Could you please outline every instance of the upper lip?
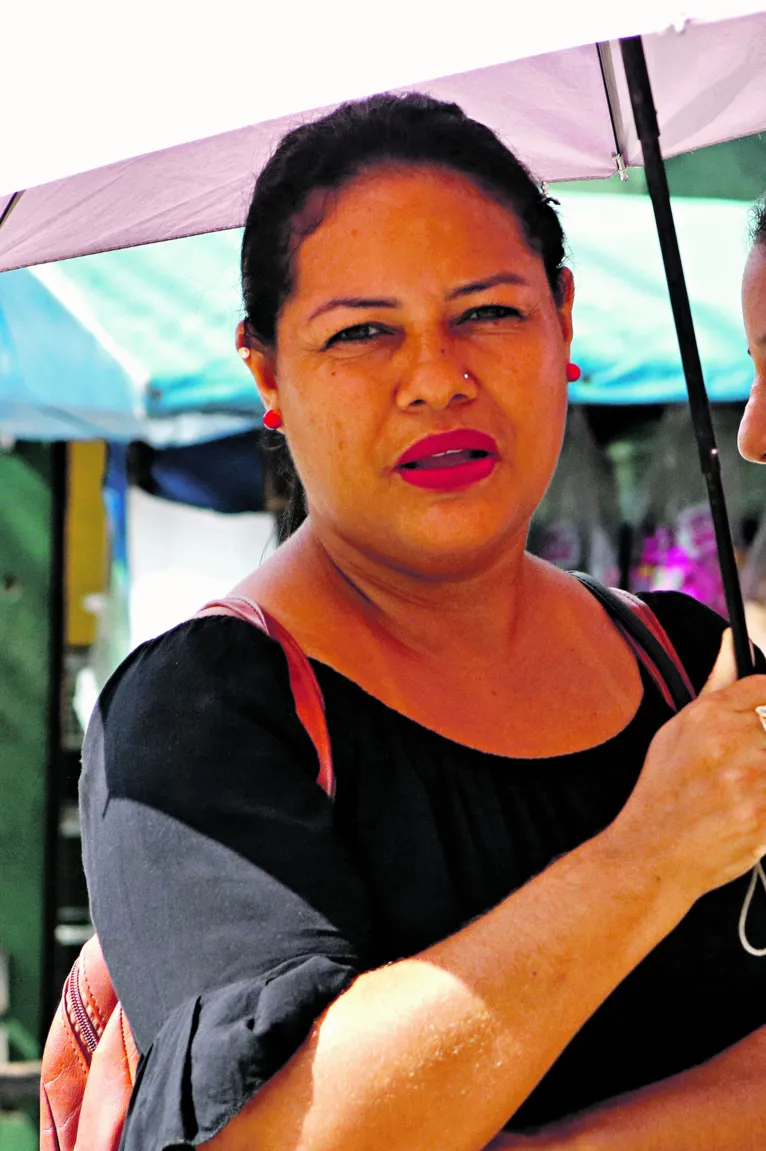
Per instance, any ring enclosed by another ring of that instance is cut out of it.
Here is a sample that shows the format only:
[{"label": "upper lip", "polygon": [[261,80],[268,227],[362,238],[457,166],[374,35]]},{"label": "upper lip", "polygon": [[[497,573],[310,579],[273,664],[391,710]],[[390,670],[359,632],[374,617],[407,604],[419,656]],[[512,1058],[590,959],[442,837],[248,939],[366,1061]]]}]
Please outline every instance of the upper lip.
[{"label": "upper lip", "polygon": [[432,435],[424,438],[411,445],[401,456],[395,465],[397,468],[437,454],[449,451],[474,450],[485,452],[491,455],[498,455],[498,446],[491,435],[472,429],[457,429],[452,431]]}]

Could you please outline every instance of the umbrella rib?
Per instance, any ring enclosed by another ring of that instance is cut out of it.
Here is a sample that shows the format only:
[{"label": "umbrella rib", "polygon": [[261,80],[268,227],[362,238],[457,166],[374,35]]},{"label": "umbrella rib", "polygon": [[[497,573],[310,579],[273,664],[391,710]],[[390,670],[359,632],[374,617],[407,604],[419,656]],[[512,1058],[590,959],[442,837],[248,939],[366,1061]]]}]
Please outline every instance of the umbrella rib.
[{"label": "umbrella rib", "polygon": [[624,158],[625,153],[624,142],[624,129],[612,56],[611,47],[608,43],[603,42],[596,45],[598,58],[615,147],[614,157],[621,180],[627,180],[627,171]]},{"label": "umbrella rib", "polygon": [[10,216],[12,211],[16,207],[24,193],[23,189],[12,194],[1,215],[0,216],[0,227],[1,229]]}]

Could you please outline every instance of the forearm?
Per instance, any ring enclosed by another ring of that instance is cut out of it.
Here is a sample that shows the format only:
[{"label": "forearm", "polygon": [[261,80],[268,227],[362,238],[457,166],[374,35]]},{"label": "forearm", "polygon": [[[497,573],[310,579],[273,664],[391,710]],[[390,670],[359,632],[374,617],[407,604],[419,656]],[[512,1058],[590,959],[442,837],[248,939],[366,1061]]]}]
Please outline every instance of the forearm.
[{"label": "forearm", "polygon": [[762,1151],[766,1144],[766,1028],[762,1028],[705,1064],[636,1092],[619,1097],[563,1123],[543,1129],[528,1143],[519,1144],[510,1136],[502,1136],[492,1146],[492,1151],[515,1151],[515,1147],[530,1146],[538,1151],[648,1151],[679,1151]]},{"label": "forearm", "polygon": [[260,1151],[359,1151],[384,1147],[394,1151],[480,1151],[513,1114],[588,1017],[624,977],[680,919],[688,908],[686,896],[665,886],[643,861],[632,863],[614,851],[608,834],[573,851],[479,920],[416,957],[364,975],[328,1009],[309,1041],[208,1147],[217,1151],[242,1151],[256,1144]]}]

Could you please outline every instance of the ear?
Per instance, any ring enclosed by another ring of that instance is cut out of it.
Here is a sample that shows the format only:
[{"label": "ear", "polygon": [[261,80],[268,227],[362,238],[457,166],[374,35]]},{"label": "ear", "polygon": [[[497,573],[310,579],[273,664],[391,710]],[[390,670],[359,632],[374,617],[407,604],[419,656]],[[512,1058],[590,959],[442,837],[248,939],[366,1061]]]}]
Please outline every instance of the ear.
[{"label": "ear", "polygon": [[559,281],[559,291],[557,295],[557,305],[562,336],[568,348],[571,343],[573,336],[572,311],[575,293],[573,274],[567,266],[561,269]]},{"label": "ear", "polygon": [[[248,336],[244,321],[240,321],[236,328],[235,339],[236,348],[252,375],[257,389],[264,404],[267,409],[278,408],[278,392],[275,372],[274,355],[272,350],[264,347],[257,341]],[[243,355],[243,349],[247,351],[247,356]]]}]

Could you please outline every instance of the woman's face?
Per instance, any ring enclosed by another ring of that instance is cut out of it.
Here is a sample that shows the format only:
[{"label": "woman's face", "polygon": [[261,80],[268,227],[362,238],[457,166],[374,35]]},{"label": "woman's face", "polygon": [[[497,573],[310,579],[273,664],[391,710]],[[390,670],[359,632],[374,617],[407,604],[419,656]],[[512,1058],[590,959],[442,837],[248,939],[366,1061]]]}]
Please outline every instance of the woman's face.
[{"label": "woman's face", "polygon": [[[571,277],[565,272],[563,303],[554,302],[542,261],[528,246],[515,216],[463,176],[435,168],[383,169],[364,175],[327,200],[321,225],[300,243],[295,262],[294,289],[279,315],[276,358],[262,364],[259,382],[269,405],[281,409],[290,447],[308,495],[313,526],[330,544],[332,536],[370,555],[421,574],[461,570],[513,538],[524,537],[528,521],[548,485],[561,447],[567,399],[566,371],[571,335]],[[443,433],[458,433],[456,440],[421,442]]]},{"label": "woman's face", "polygon": [[740,426],[738,443],[741,454],[751,462],[766,463],[766,244],[755,244],[746,265],[742,290],[743,315],[749,351],[754,365],[754,379],[748,403]]}]

